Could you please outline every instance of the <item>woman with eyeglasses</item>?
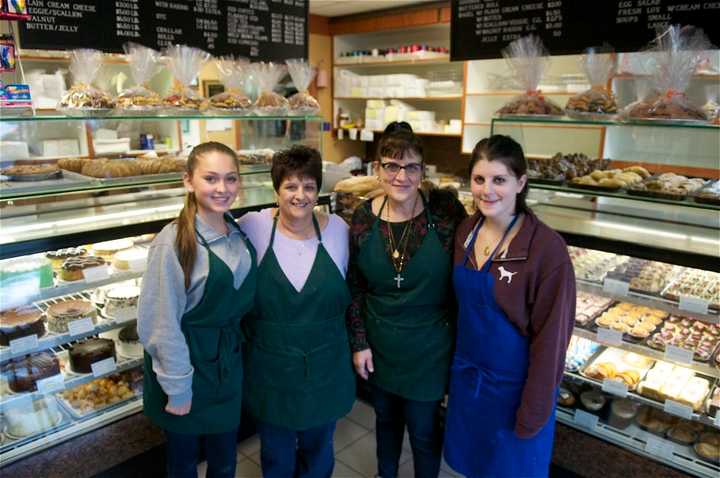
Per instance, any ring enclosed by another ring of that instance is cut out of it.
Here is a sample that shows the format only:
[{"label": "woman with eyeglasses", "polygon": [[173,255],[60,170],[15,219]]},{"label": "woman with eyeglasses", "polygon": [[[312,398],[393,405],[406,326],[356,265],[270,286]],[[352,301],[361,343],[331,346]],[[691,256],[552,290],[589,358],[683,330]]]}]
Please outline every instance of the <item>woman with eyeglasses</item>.
[{"label": "woman with eyeglasses", "polygon": [[370,383],[372,404],[376,414],[378,475],[383,478],[397,478],[405,428],[407,425],[417,478],[438,477],[441,459],[442,436],[438,419],[440,404],[446,391],[454,337],[454,301],[452,297],[451,280],[453,237],[457,226],[466,216],[464,208],[449,191],[432,190],[426,198],[419,189],[423,174],[423,149],[420,141],[407,124],[391,124],[379,142],[374,169],[385,193],[357,207],[352,220],[348,277],[352,298],[347,317],[355,371]]}]

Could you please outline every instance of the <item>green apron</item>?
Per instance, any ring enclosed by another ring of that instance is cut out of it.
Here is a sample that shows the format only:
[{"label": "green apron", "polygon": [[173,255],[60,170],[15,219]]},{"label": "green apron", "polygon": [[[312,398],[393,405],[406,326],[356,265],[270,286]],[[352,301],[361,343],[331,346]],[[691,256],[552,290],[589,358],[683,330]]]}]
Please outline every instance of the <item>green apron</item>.
[{"label": "green apron", "polygon": [[[152,367],[152,357],[144,353],[144,413],[156,424],[162,428],[175,433],[200,434],[225,433],[239,426],[241,415],[243,372],[242,349],[243,335],[240,322],[253,306],[257,280],[256,253],[248,239],[242,234],[246,246],[251,253],[252,263],[249,273],[238,291],[233,288],[233,273],[225,263],[213,253],[206,241],[198,232],[201,243],[207,250],[209,258],[209,271],[202,298],[198,304],[182,316],[181,328],[188,345],[190,357],[194,370],[192,384],[193,395],[191,409],[187,415],[177,416],[166,412],[167,396],[160,386]],[[234,221],[227,219],[234,227],[238,227]]]},{"label": "green apron", "polygon": [[324,247],[318,224],[313,215],[313,222],[319,243],[312,268],[304,287],[298,293],[283,272],[272,249],[278,222],[275,216],[270,242],[258,269],[258,290],[255,310],[246,323],[249,343],[246,359],[245,403],[251,415],[259,421],[294,430],[304,430],[334,421],[350,412],[355,399],[355,383],[345,322],[345,312],[351,300],[346,282]]},{"label": "green apron", "polygon": [[421,194],[428,223],[428,231],[420,247],[402,271],[398,275],[391,262],[379,227],[380,217],[387,201],[386,197],[375,220],[369,237],[360,250],[358,260],[360,270],[366,279],[369,287],[365,302],[365,324],[367,337],[373,356],[374,371],[369,378],[370,382],[382,389],[405,398],[420,401],[441,400],[446,392],[454,338],[454,323],[448,303],[451,280],[451,255],[444,250],[436,232],[425,198]]}]

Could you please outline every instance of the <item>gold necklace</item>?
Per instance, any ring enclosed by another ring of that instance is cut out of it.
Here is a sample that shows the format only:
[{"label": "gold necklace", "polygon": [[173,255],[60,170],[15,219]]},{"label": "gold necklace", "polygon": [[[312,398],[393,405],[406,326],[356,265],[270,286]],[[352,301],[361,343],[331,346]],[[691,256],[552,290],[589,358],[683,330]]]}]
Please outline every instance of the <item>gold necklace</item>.
[{"label": "gold necklace", "polygon": [[[391,256],[393,260],[393,264],[399,273],[402,268],[405,254],[409,240],[409,236],[408,234],[414,218],[414,214],[417,204],[418,196],[416,196],[412,211],[412,218],[408,221],[401,234],[400,240],[396,243],[391,222],[390,221],[390,204],[388,201],[388,207],[386,213],[391,250]],[[400,249],[404,242],[405,246],[401,254]],[[399,259],[399,266],[394,263]]]}]

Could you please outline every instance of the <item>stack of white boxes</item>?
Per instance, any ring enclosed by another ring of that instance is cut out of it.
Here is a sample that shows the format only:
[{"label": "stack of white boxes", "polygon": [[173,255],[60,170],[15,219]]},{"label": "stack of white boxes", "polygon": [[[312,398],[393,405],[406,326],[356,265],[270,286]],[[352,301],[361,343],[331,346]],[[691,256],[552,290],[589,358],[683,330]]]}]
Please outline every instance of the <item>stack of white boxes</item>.
[{"label": "stack of white boxes", "polygon": [[416,132],[436,132],[441,131],[435,123],[435,112],[431,111],[416,110],[414,107],[400,100],[368,100],[365,112],[365,128],[369,130],[379,131],[384,129],[386,125],[394,121],[407,121]]},{"label": "stack of white boxes", "polygon": [[406,74],[397,74],[362,76],[340,68],[336,76],[335,91],[335,97],[358,97],[381,98],[427,97],[426,89],[429,80],[421,78],[416,75]]}]

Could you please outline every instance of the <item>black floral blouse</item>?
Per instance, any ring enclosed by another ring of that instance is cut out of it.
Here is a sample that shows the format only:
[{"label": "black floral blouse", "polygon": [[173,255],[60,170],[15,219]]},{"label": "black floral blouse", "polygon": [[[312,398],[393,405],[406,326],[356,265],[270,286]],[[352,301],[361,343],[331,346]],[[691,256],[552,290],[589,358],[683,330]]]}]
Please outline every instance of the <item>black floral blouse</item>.
[{"label": "black floral blouse", "polygon": [[[352,302],[346,315],[346,322],[350,336],[351,347],[354,352],[369,348],[366,338],[363,309],[368,288],[367,280],[358,267],[358,257],[360,249],[368,239],[373,225],[377,217],[372,211],[372,201],[368,200],[357,207],[352,217],[350,232],[350,258],[347,277],[352,297]],[[438,237],[447,253],[453,256],[455,229],[467,215],[463,206],[451,192],[444,190],[431,190],[428,200],[428,205]],[[428,231],[427,213],[424,211],[415,218],[409,234],[406,253],[409,261],[420,247],[424,238]],[[389,237],[389,223],[381,219],[379,229],[386,244],[386,250],[390,258],[391,252]]]}]

